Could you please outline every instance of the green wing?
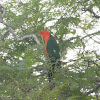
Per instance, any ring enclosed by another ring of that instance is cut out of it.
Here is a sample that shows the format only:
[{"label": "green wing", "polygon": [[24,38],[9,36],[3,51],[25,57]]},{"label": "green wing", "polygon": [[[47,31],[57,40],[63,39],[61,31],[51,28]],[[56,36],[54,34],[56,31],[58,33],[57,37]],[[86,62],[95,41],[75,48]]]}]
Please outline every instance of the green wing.
[{"label": "green wing", "polygon": [[55,39],[50,35],[50,38],[47,43],[47,48],[49,55],[50,58],[54,58],[55,60],[60,58],[60,53],[59,55],[60,52],[59,47]]}]

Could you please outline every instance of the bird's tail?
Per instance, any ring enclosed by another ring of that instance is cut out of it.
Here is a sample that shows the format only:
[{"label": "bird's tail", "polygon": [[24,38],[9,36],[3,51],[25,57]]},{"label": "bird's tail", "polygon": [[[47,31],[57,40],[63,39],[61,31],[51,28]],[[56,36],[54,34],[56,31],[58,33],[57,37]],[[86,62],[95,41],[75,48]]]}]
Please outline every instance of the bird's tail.
[{"label": "bird's tail", "polygon": [[56,73],[56,69],[57,69],[61,68],[60,64],[61,66],[61,61],[52,62],[54,61],[52,61],[49,67],[48,72],[48,78],[50,83],[52,79],[53,81],[54,76]]}]

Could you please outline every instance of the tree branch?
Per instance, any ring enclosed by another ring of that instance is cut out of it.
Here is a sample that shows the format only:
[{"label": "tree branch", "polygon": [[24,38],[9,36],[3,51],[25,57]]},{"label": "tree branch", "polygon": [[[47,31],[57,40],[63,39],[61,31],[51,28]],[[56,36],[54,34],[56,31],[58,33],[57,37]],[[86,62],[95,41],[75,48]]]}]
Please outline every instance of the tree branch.
[{"label": "tree branch", "polygon": [[82,0],[77,2],[78,3],[85,3],[91,0]]},{"label": "tree branch", "polygon": [[[0,12],[2,13],[1,17],[2,21],[4,17],[6,13],[6,12],[5,8],[0,4]],[[0,21],[1,21],[1,20],[0,19]]]},{"label": "tree branch", "polygon": [[95,13],[92,9],[86,8],[82,11],[88,11],[93,14],[93,17],[98,18],[100,18],[100,16]]},{"label": "tree branch", "polygon": [[7,30],[3,35],[1,39],[0,40],[4,40],[4,39],[8,33],[8,32],[12,33],[12,34],[17,41],[22,41],[26,39],[30,39],[30,38],[34,39],[37,44],[40,44],[40,42],[37,37],[36,35],[32,34],[33,35],[28,35],[24,36],[21,38],[19,38],[15,32],[10,26],[10,25],[3,20],[6,13],[6,11],[4,7],[0,4],[0,11],[2,15],[1,14],[0,23],[1,23],[6,26]]},{"label": "tree branch", "polygon": [[85,36],[80,39],[82,39],[93,36],[98,35],[100,35],[100,31],[90,34],[88,34]]},{"label": "tree branch", "polygon": [[94,92],[100,88],[100,84],[96,85],[96,87],[88,92],[86,92],[86,95],[88,95]]},{"label": "tree branch", "polygon": [[5,33],[4,32],[0,38],[0,41],[4,41],[4,39],[8,34],[9,30],[8,29]]}]

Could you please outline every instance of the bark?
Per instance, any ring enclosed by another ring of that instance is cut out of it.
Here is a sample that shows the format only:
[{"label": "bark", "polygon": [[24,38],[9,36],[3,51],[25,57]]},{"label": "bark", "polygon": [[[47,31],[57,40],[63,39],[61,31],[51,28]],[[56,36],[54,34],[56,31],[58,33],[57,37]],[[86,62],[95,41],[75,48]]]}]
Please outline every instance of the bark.
[{"label": "bark", "polygon": [[26,39],[30,39],[31,38],[35,40],[36,44],[40,44],[40,42],[35,34],[30,35],[26,35],[20,38],[19,38],[15,32],[8,23],[5,22],[4,19],[6,13],[6,9],[0,4],[0,12],[1,14],[0,19],[0,23],[1,23],[6,26],[7,30],[5,33],[3,33],[0,39],[0,41],[4,40],[4,39],[9,33],[10,32],[16,40],[20,42],[21,41],[25,40]]}]

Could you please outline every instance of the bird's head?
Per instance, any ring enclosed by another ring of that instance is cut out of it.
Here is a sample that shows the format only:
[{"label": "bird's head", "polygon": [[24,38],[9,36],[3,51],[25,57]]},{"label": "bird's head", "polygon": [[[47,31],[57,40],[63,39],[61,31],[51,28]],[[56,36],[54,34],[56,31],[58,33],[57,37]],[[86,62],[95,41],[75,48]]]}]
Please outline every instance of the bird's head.
[{"label": "bird's head", "polygon": [[45,39],[48,37],[50,37],[50,33],[48,31],[44,30],[43,30],[39,32],[40,36],[41,36]]}]

